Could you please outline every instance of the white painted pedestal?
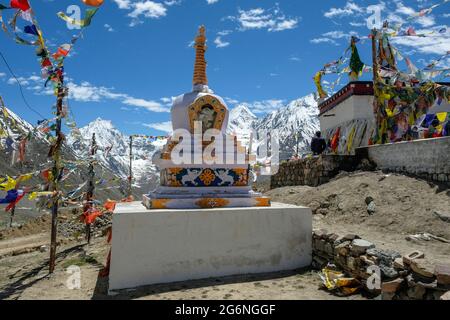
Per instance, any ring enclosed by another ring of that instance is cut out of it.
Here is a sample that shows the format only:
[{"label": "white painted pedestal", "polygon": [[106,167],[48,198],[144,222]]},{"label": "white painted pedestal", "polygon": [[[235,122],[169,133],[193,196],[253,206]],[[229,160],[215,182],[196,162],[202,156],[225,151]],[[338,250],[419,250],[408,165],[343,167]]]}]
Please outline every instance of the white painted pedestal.
[{"label": "white painted pedestal", "polygon": [[312,214],[309,208],[273,203],[271,207],[249,208],[225,208],[182,210],[148,210],[139,202],[117,204],[113,219],[112,251],[109,281],[109,291],[152,284],[165,283],[225,276],[262,273],[289,270],[309,266],[312,258]]}]

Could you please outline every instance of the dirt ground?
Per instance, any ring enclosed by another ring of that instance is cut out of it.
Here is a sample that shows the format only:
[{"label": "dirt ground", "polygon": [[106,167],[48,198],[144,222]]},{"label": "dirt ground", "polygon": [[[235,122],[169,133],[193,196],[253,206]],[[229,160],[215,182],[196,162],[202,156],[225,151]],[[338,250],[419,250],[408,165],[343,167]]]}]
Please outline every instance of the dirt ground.
[{"label": "dirt ground", "polygon": [[[258,275],[253,275],[194,281],[164,285],[149,286],[128,290],[124,290],[113,296],[107,296],[107,278],[102,278],[98,275],[106,259],[108,247],[104,238],[98,238],[89,246],[76,244],[65,246],[59,249],[56,271],[52,276],[48,276],[48,252],[43,253],[38,251],[22,255],[6,257],[0,260],[0,299],[129,299],[160,300],[169,299],[191,300],[214,299],[252,300],[265,299],[340,299],[323,290],[318,290],[320,279],[315,271],[305,270]],[[80,266],[81,288],[72,290],[68,288],[67,283],[71,275],[67,272],[67,268],[72,265]],[[363,299],[356,295],[347,299]]]},{"label": "dirt ground", "polygon": [[[360,295],[343,298],[337,297],[319,288],[321,281],[316,271],[304,270],[258,275],[252,275],[195,281],[165,285],[148,286],[130,290],[123,290],[112,296],[107,296],[107,278],[99,278],[99,271],[103,268],[109,248],[104,237],[95,238],[91,245],[73,241],[61,245],[58,249],[57,269],[53,275],[48,276],[48,251],[35,250],[29,253],[14,255],[6,255],[1,253],[26,247],[48,245],[49,234],[39,221],[37,228],[27,227],[29,231],[15,235],[10,231],[0,243],[0,299],[195,299],[231,299],[235,300],[284,299],[298,300],[309,299],[365,299]],[[413,178],[397,175],[386,175],[380,172],[357,172],[342,174],[329,183],[316,188],[300,186],[272,190],[267,193],[274,201],[309,206],[314,210],[313,228],[323,228],[341,235],[353,233],[373,242],[380,248],[393,249],[403,254],[415,249],[421,250],[432,260],[450,263],[450,243],[438,241],[406,240],[407,235],[425,232],[450,240],[450,223],[441,220],[433,212],[449,213],[450,209],[450,191]],[[74,265],[79,266],[81,273],[81,285],[80,289],[70,290],[67,286],[67,282],[70,278],[67,268]],[[366,200],[369,196],[373,198],[376,210],[372,215],[368,213]]]}]

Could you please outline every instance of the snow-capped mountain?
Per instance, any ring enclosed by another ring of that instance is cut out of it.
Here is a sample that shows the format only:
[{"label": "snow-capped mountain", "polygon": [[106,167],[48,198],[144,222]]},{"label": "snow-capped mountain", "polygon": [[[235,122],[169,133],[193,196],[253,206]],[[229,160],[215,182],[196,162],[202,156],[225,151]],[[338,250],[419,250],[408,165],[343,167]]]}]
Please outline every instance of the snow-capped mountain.
[{"label": "snow-capped mountain", "polygon": [[[97,148],[96,159],[104,166],[109,169],[123,179],[126,180],[129,175],[129,169],[130,137],[123,134],[117,129],[113,125],[111,121],[98,118],[84,127],[80,128],[80,136],[70,135],[67,139],[67,144],[71,146],[80,158],[86,158],[89,152],[93,134],[95,133]],[[133,155],[133,176],[136,186],[144,189],[153,187],[158,179],[155,166],[152,164],[151,159],[154,153],[157,149],[155,143],[148,143],[142,138],[133,137],[132,151]]]},{"label": "snow-capped mountain", "polygon": [[[8,175],[12,177],[27,173],[38,172],[47,168],[51,168],[53,164],[52,159],[48,157],[50,143],[45,134],[40,131],[35,129],[33,125],[23,119],[8,108],[0,109],[0,176]],[[67,192],[72,190],[86,181],[87,175],[87,170],[86,166],[80,166],[77,170],[71,173],[66,179],[64,184],[61,184],[61,188]],[[108,198],[116,199],[120,199],[121,195],[117,188],[111,188],[107,189],[103,186],[96,187],[96,197],[100,200]],[[73,150],[70,145],[64,143],[62,147],[62,159],[70,161],[75,161],[79,159],[78,153]],[[110,171],[107,167],[99,167],[96,171],[98,177],[109,177],[114,176],[114,171]],[[25,137],[27,137],[25,146],[24,161],[18,161],[19,142]],[[28,186],[43,184],[43,179],[37,175],[25,184]]]},{"label": "snow-capped mountain", "polygon": [[239,140],[245,145],[248,145],[251,133],[252,130],[256,121],[258,121],[258,117],[251,112],[248,104],[239,104],[230,111],[229,118],[229,122],[227,130],[227,134],[233,134],[237,135]]},{"label": "snow-capped mountain", "polygon": [[318,116],[319,112],[317,102],[313,94],[295,100],[283,107],[266,115],[265,117],[259,119],[250,111],[251,105],[246,104],[236,106],[230,113],[228,133],[236,132],[244,145],[248,145],[251,130],[259,132],[265,131],[270,132],[278,131],[280,147],[280,159],[286,159],[297,153],[302,154],[308,152],[310,141],[316,131],[320,130],[320,126]]}]

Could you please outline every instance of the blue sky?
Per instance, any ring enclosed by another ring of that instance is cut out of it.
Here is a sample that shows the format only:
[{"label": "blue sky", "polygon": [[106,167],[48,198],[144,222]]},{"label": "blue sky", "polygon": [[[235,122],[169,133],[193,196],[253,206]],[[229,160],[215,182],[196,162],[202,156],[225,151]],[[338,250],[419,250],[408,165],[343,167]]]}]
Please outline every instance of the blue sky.
[{"label": "blue sky", "polygon": [[[99,117],[111,120],[116,127],[125,133],[163,134],[169,120],[171,98],[191,90],[194,56],[194,49],[190,46],[199,25],[203,24],[207,27],[208,47],[207,55],[209,84],[216,93],[226,98],[231,108],[237,103],[250,103],[256,113],[260,115],[279,107],[284,103],[315,91],[312,77],[325,63],[337,59],[347,47],[350,35],[358,35],[362,40],[358,46],[362,60],[370,65],[370,43],[366,37],[370,32],[366,25],[368,5],[378,5],[381,9],[382,19],[404,23],[404,27],[413,26],[417,32],[430,33],[448,26],[450,2],[436,8],[423,18],[407,21],[407,16],[444,0],[414,0],[314,1],[280,0],[177,0],[105,0],[89,28],[84,31],[84,39],[79,40],[72,55],[66,61],[65,66],[71,93],[69,103],[79,127]],[[32,47],[18,45],[0,31],[0,49],[17,75],[21,78],[28,102],[46,117],[51,117],[51,107],[56,99],[43,88],[43,81],[39,79],[40,68]],[[68,42],[75,31],[66,29],[66,24],[55,15],[59,11],[65,11],[70,4],[79,5],[83,10],[87,7],[79,0],[30,0],[49,46],[55,50],[58,45]],[[424,38],[404,37],[395,39],[396,46],[420,68],[450,50],[450,30],[443,33]],[[4,63],[0,60],[0,93],[10,108],[34,125],[39,118],[26,107],[20,96],[18,86],[12,79]],[[444,59],[440,67],[449,67],[450,61]],[[10,19],[11,13],[4,10],[4,16]],[[19,27],[23,27],[26,21],[19,21]],[[7,4],[9,0],[0,0],[0,3]],[[344,76],[342,84],[348,80]]]}]

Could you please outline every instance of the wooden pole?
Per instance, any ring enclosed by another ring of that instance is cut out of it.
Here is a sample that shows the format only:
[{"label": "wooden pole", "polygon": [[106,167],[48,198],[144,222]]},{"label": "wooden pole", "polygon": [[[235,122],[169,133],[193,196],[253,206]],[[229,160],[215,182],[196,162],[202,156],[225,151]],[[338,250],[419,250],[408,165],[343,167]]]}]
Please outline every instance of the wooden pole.
[{"label": "wooden pole", "polygon": [[[92,203],[94,194],[95,186],[94,182],[95,176],[94,165],[94,161],[93,157],[95,156],[97,149],[95,133],[93,133],[92,137],[90,153],[91,159],[90,158],[89,169],[89,173],[88,189],[86,195],[86,203],[83,210],[86,212],[90,209],[92,208]],[[86,239],[88,244],[90,244],[91,236],[91,226],[90,224],[86,224]]]},{"label": "wooden pole", "polygon": [[15,207],[16,209],[15,205],[11,210],[10,222],[9,227],[12,228],[13,219],[15,214]]},{"label": "wooden pole", "polygon": [[132,154],[133,142],[133,137],[134,136],[130,135],[129,148],[129,174],[128,181],[129,179],[128,193],[128,197],[131,198],[132,194],[132,183],[133,177],[132,168],[133,152]]},{"label": "wooden pole", "polygon": [[54,193],[54,196],[52,208],[52,217],[51,236],[50,253],[49,272],[53,274],[55,267],[56,254],[57,238],[57,224],[59,192],[58,182],[58,178],[61,170],[60,165],[60,148],[62,144],[62,136],[61,127],[62,123],[61,118],[63,106],[63,99],[65,94],[64,87],[64,82],[63,75],[61,75],[60,82],[58,86],[57,94],[56,113],[57,118],[56,123],[56,127],[55,131],[56,135],[55,149],[53,151],[53,159],[54,163],[52,172],[53,176],[53,181],[51,189]]},{"label": "wooden pole", "polygon": [[[375,27],[372,31],[372,56],[373,68],[372,66],[373,72],[373,111],[375,119],[375,123],[376,127],[379,127],[380,121],[380,112],[378,102],[378,98],[379,94],[378,90],[379,76],[379,69],[377,49],[377,43],[378,31]],[[373,141],[374,144],[377,141]]]},{"label": "wooden pole", "polygon": [[378,67],[377,48],[377,38],[378,32],[376,28],[375,27],[372,31],[372,56],[373,68],[372,66],[373,72],[373,80],[374,100],[374,113],[377,113],[378,109],[378,106],[376,98],[377,97],[376,92],[377,91],[378,73],[379,65]]}]

